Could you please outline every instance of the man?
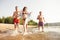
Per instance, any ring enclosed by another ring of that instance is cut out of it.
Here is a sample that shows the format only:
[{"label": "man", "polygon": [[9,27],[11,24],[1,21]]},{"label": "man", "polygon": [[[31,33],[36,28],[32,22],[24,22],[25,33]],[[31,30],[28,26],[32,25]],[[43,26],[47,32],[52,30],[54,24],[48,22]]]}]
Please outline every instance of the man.
[{"label": "man", "polygon": [[45,21],[41,11],[40,10],[38,17],[37,18],[39,21],[38,25],[38,29],[39,31],[41,26],[42,28],[42,33],[44,30],[44,21]]},{"label": "man", "polygon": [[18,10],[18,6],[15,6],[15,11],[13,13],[13,17],[14,27],[14,31],[15,29],[14,33],[17,33],[19,28],[20,19],[19,15],[20,17],[20,12]]}]

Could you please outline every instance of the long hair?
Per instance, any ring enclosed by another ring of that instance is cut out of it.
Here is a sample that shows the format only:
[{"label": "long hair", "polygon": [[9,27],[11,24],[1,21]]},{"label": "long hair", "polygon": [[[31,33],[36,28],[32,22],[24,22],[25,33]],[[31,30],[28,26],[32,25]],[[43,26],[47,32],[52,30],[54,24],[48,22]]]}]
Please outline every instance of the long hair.
[{"label": "long hair", "polygon": [[24,6],[23,11],[25,11],[27,7],[25,7]]}]

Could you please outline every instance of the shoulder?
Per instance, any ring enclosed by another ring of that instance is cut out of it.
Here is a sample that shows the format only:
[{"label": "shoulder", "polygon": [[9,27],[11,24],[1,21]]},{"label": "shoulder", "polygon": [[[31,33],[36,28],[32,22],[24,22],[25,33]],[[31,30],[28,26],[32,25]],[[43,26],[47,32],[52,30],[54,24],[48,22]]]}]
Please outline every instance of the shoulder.
[{"label": "shoulder", "polygon": [[16,11],[12,12],[15,13],[16,13]]}]

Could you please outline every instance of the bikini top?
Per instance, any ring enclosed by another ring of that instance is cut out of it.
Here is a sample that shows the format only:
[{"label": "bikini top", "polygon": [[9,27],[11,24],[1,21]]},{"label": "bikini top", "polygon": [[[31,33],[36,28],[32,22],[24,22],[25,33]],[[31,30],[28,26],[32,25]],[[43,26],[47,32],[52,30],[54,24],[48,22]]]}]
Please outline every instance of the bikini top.
[{"label": "bikini top", "polygon": [[23,15],[28,13],[22,13]]}]

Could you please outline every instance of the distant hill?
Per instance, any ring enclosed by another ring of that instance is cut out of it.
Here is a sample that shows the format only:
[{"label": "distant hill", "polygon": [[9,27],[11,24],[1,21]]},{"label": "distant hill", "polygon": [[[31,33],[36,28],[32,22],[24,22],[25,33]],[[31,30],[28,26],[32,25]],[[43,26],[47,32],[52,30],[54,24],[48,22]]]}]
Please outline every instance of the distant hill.
[{"label": "distant hill", "polygon": [[47,23],[44,25],[53,26],[60,26],[60,22],[55,22],[57,23]]}]

